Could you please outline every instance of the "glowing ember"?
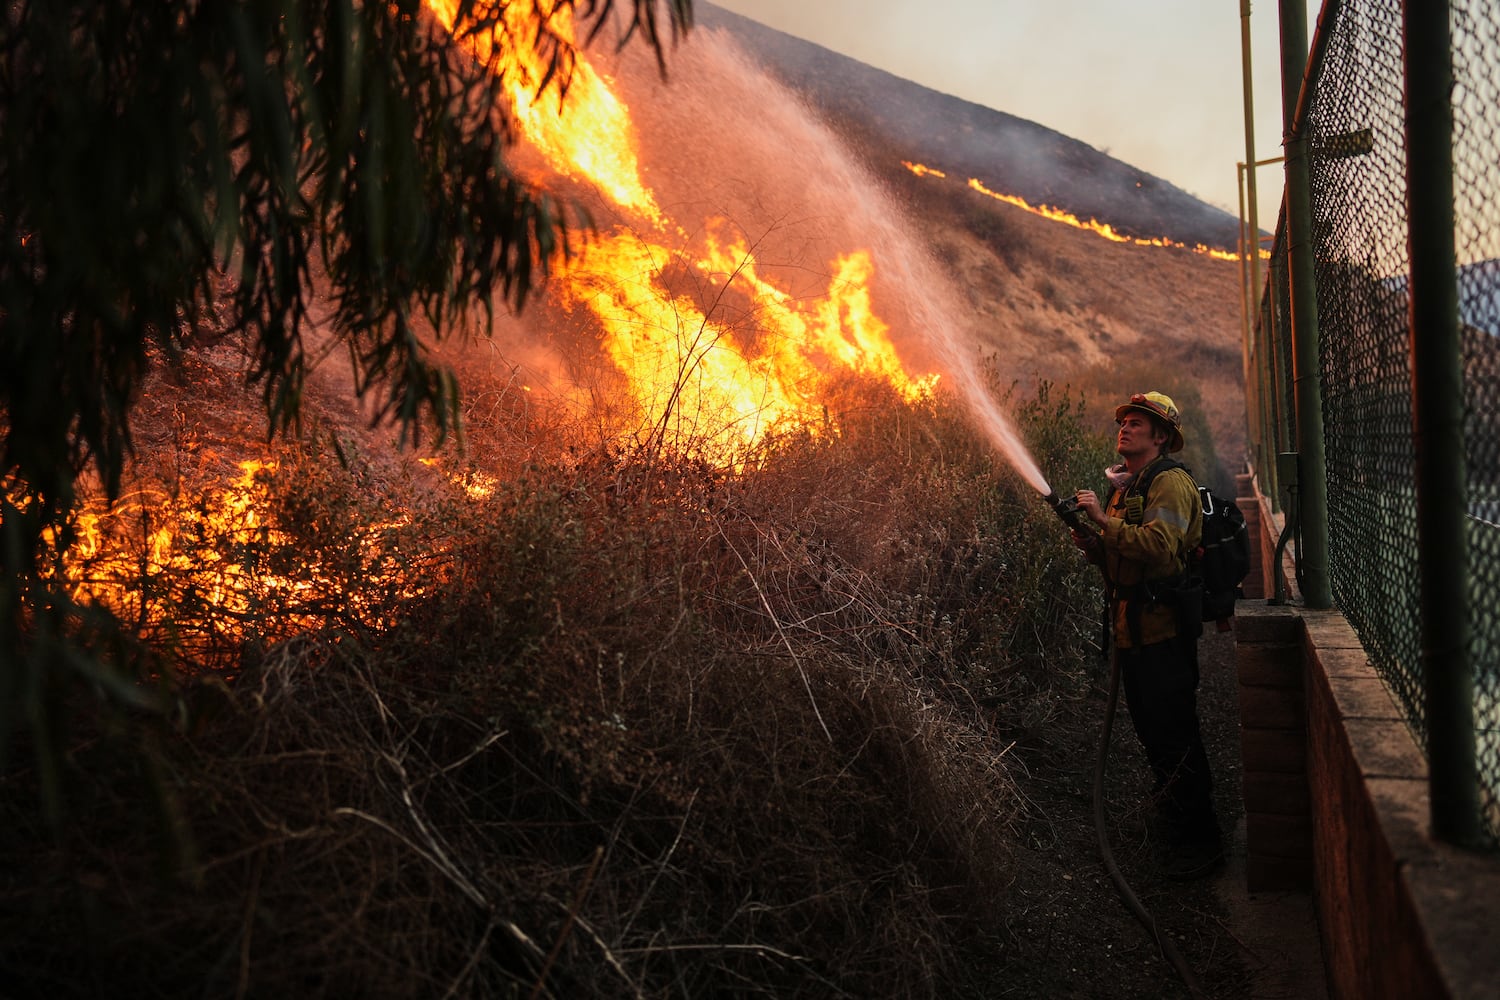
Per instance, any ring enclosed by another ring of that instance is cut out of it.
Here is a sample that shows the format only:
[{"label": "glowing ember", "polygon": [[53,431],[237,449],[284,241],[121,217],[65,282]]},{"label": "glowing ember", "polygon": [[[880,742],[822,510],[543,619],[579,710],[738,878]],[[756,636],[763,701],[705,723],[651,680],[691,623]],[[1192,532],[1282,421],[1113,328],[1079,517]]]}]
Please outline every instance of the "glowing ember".
[{"label": "glowing ember", "polygon": [[[447,477],[451,483],[461,488],[468,499],[475,501],[483,501],[492,498],[500,484],[495,477],[480,470],[471,469],[461,473],[448,473]],[[419,463],[427,467],[442,471],[442,461],[437,458],[420,458]]]}]

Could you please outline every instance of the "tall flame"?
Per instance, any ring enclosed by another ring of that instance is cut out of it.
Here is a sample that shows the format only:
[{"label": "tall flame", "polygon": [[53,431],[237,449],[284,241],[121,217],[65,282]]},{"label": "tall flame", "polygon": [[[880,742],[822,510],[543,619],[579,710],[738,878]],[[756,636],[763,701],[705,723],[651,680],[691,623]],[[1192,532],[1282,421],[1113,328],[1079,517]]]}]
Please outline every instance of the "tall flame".
[{"label": "tall flame", "polygon": [[[560,105],[564,99],[559,90],[541,88],[548,75],[543,57],[530,46],[499,43],[502,32],[512,38],[529,38],[537,29],[529,20],[539,16],[553,34],[569,46],[574,42],[570,9],[539,0],[533,13],[531,4],[510,3],[503,9],[504,24],[494,28],[489,38],[471,34],[465,39],[482,60],[500,54],[495,70],[505,79],[514,114],[524,135],[560,175],[591,181],[616,204],[629,209],[660,226],[663,220],[655,200],[642,181],[633,143],[629,110],[610,90],[580,54],[566,86],[566,115]],[[427,0],[427,6],[450,33],[457,28],[459,0]]]},{"label": "tall flame", "polygon": [[[931,391],[937,376],[908,376],[870,299],[874,266],[868,250],[853,249],[830,262],[827,292],[809,301],[766,278],[743,237],[716,237],[729,223],[714,220],[696,241],[665,217],[642,178],[629,111],[580,52],[563,98],[538,99],[537,89],[546,72],[535,52],[506,50],[493,64],[502,77],[526,138],[559,174],[588,181],[636,222],[595,238],[559,286],[564,308],[588,310],[602,327],[601,344],[628,384],[643,430],[724,457],[778,424],[816,425],[822,387],[838,371],[882,378],[909,400]],[[572,40],[566,11],[541,2],[535,9],[561,39]],[[667,273],[696,272],[710,294],[691,296],[674,287]],[[512,4],[506,12],[509,37],[525,37],[523,20],[534,17],[530,5]],[[457,27],[457,0],[427,0],[428,6],[451,32]],[[753,304],[748,312],[731,321],[721,307],[726,294]],[[481,59],[493,56],[503,41],[495,35],[469,42]]]},{"label": "tall flame", "polygon": [[[600,345],[628,388],[627,403],[639,435],[730,464],[773,428],[795,426],[817,431],[826,419],[822,405],[832,382],[845,372],[879,380],[911,402],[930,395],[939,376],[908,373],[873,302],[874,258],[869,248],[838,251],[822,267],[827,283],[812,294],[777,281],[745,236],[727,219],[694,222],[692,237],[668,219],[643,177],[630,111],[580,53],[572,67],[565,99],[542,87],[548,68],[530,46],[509,43],[535,34],[537,16],[564,43],[573,37],[567,8],[539,0],[505,5],[506,23],[488,35],[465,34],[475,56],[499,73],[521,132],[555,172],[591,184],[631,221],[595,239],[555,285],[561,309],[590,314]],[[295,577],[278,575],[273,554],[297,547],[264,516],[273,506],[274,462],[242,461],[238,477],[208,486],[196,497],[143,492],[80,514],[67,572],[77,600],[99,602],[148,628],[182,631],[172,611],[197,601],[224,612],[219,618],[259,629],[267,607],[278,606],[288,626],[326,601],[333,572],[310,555]],[[1045,481],[978,380],[970,362],[949,365],[958,386],[976,400],[976,416],[1032,484],[1045,491]],[[392,519],[349,541],[374,565],[400,544],[381,535],[410,521],[399,509]],[[472,470],[451,480],[473,503],[487,502],[499,484],[484,472]],[[458,31],[459,0],[424,0],[447,31]],[[412,597],[423,585],[419,579],[398,584],[397,593]],[[909,164],[915,172],[943,178],[943,172]]]}]

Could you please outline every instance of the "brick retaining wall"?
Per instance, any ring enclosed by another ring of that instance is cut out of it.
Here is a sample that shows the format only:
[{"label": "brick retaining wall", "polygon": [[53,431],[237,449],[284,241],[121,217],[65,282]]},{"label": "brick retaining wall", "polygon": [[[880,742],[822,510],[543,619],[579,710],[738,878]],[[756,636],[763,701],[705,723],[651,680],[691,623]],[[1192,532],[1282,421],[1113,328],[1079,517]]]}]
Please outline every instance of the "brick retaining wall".
[{"label": "brick retaining wall", "polygon": [[[1500,856],[1463,851],[1430,838],[1425,760],[1396,705],[1342,614],[1246,599],[1237,613],[1236,630],[1247,841],[1247,880],[1250,891],[1311,888],[1317,913],[1331,998],[1494,998],[1500,991]],[[1263,502],[1248,497],[1240,502],[1249,523],[1254,508],[1264,568],[1265,542],[1280,526]]]}]

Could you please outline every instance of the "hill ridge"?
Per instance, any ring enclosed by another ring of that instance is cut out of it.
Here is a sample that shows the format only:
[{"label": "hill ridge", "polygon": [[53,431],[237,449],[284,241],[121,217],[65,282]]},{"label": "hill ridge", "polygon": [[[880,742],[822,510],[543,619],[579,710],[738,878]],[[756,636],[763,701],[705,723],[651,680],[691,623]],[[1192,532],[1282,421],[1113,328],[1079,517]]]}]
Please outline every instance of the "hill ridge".
[{"label": "hill ridge", "polygon": [[1134,237],[1163,237],[1182,243],[1231,250],[1238,244],[1239,219],[1166,181],[1051,127],[933,89],[705,2],[695,5],[699,29],[724,30],[768,71],[805,98],[818,114],[861,146],[861,136],[880,139],[877,147],[890,161],[870,164],[878,173],[900,168],[904,158],[1006,187],[1004,193],[1065,209],[1083,218],[1097,218]]}]

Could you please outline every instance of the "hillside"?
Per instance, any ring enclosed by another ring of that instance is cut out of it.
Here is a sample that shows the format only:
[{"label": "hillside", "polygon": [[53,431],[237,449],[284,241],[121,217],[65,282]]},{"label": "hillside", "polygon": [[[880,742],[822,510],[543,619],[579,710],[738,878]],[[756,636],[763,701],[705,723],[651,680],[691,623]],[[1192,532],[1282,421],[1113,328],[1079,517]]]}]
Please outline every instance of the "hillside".
[{"label": "hillside", "polygon": [[[1109,224],[1122,234],[1234,250],[1238,221],[1167,183],[1049,128],[922,87],[705,3],[699,8],[701,29],[725,34],[795,92],[843,139],[895,202],[959,297],[952,315],[963,323],[965,336],[1015,379],[1071,382],[1096,390],[1099,418],[1107,418],[1106,400],[1140,388],[1151,371],[1180,373],[1178,384],[1154,386],[1175,395],[1187,413],[1201,399],[1219,455],[1228,466],[1243,452],[1244,434],[1239,265],[1184,249],[1124,245],[997,200],[969,187],[971,177],[989,189]],[[917,176],[902,161],[939,168],[947,177]]]},{"label": "hillside", "polygon": [[1237,243],[1238,220],[1164,181],[1046,126],[936,91],[707,3],[694,5],[700,28],[725,31],[783,82],[806,97],[822,116],[858,145],[882,149],[887,157],[924,160],[953,174],[1004,184],[1006,191],[1036,203],[1062,205],[1081,217],[1106,219],[1131,236],[1165,236],[1179,242],[1233,250]]}]

